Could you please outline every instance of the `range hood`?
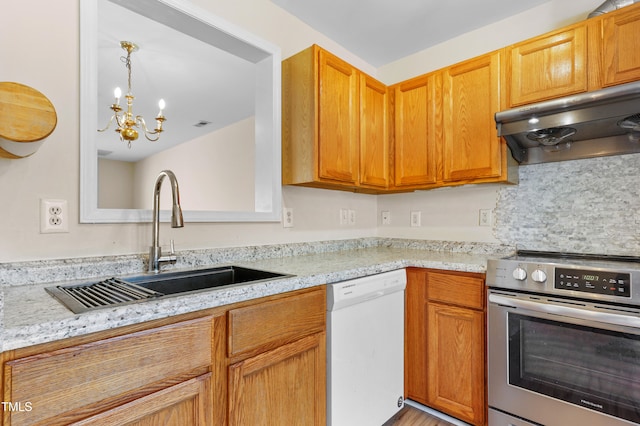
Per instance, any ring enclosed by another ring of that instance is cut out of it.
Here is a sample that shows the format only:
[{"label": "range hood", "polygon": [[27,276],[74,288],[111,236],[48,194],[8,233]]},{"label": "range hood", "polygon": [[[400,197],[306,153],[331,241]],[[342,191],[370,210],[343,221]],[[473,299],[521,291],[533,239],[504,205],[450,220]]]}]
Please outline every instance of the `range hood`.
[{"label": "range hood", "polygon": [[533,164],[640,152],[640,81],[528,105],[500,112],[495,114],[498,135],[504,137],[515,160],[521,164]]}]

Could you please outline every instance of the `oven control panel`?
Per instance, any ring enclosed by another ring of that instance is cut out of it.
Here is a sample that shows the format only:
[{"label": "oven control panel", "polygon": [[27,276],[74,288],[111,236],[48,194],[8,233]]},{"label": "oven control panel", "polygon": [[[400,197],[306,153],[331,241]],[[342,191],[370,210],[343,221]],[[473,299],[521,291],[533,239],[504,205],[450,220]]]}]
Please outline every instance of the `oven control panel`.
[{"label": "oven control panel", "polygon": [[631,275],[628,273],[623,273],[604,271],[598,271],[582,269],[562,268],[555,268],[555,280],[554,285],[555,289],[575,291],[630,298],[631,296]]}]

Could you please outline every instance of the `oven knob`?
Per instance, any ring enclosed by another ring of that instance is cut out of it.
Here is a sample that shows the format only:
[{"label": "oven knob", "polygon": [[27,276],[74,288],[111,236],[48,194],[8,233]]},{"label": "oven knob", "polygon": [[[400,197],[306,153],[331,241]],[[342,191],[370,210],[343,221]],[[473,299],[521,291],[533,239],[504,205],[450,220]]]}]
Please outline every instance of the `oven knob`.
[{"label": "oven knob", "polygon": [[545,272],[541,270],[538,269],[532,272],[532,278],[534,282],[543,283],[547,280],[547,277]]},{"label": "oven knob", "polygon": [[526,270],[520,267],[517,267],[513,272],[513,278],[520,281],[524,281],[527,277],[527,273]]}]

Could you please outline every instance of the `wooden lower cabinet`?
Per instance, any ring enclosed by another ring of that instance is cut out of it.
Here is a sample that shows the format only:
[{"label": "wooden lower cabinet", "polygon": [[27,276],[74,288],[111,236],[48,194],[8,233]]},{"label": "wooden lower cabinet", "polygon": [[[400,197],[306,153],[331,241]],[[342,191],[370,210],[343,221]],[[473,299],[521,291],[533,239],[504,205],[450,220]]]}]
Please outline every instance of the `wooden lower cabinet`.
[{"label": "wooden lower cabinet", "polygon": [[484,400],[484,312],[434,303],[429,303],[428,307],[427,334],[428,348],[427,353],[428,401],[430,405],[474,424],[483,424]]},{"label": "wooden lower cabinet", "polygon": [[198,425],[325,425],[326,405],[326,289],[321,286],[180,316],[16,350],[0,353],[2,385],[3,413],[0,423],[5,426],[39,425],[43,426],[68,425]]},{"label": "wooden lower cabinet", "polygon": [[[189,406],[198,408],[197,425],[212,425],[213,412],[220,409],[224,402],[213,398],[211,390],[211,374],[215,373],[217,377],[224,363],[224,348],[220,343],[220,335],[224,335],[224,317],[219,315],[198,318],[115,336],[77,344],[74,343],[85,338],[69,339],[70,346],[44,351],[7,361],[4,365],[4,401],[30,403],[31,410],[4,411],[4,425],[32,425],[101,424],[126,424],[112,419],[126,418],[135,419],[142,425],[159,418],[171,419],[185,412]],[[56,341],[53,346],[64,344]],[[114,330],[102,334],[111,335]]]},{"label": "wooden lower cabinet", "polygon": [[229,353],[231,358],[228,372],[229,390],[229,426],[254,425],[303,425],[324,426],[326,422],[326,295],[325,287],[296,296],[257,304],[229,311]]},{"label": "wooden lower cabinet", "polygon": [[474,425],[485,425],[487,405],[486,390],[486,364],[485,299],[484,278],[482,274],[462,273],[414,268],[408,268],[407,273],[408,280],[406,294],[407,302],[405,352],[405,393],[407,398],[412,399]]},{"label": "wooden lower cabinet", "polygon": [[89,425],[94,426],[132,425],[140,426],[171,425],[186,425],[195,426],[212,425],[211,387],[212,374],[207,374],[194,378],[123,405],[78,422],[71,423],[75,426]]},{"label": "wooden lower cabinet", "polygon": [[229,425],[284,425],[288,424],[305,425],[325,425],[325,333],[318,333],[287,345],[234,364],[229,367]]}]

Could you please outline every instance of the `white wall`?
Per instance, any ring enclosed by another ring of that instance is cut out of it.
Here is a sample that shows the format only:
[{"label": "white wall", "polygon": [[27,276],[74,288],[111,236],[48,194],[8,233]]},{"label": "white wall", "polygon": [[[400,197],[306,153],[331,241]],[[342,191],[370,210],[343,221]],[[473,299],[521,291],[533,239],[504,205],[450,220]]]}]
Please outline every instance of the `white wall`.
[{"label": "white wall", "polygon": [[[129,208],[152,209],[153,201],[151,194],[159,171],[169,169],[175,173],[180,185],[180,197],[183,210],[211,210],[252,211],[255,207],[255,121],[253,116],[153,155],[137,162],[135,168],[136,177],[133,181],[135,185],[136,204]],[[161,209],[171,209],[172,202],[170,185],[162,185],[160,203]]]},{"label": "white wall", "polygon": [[132,208],[135,204],[134,188],[133,187],[135,168],[135,163],[98,158],[98,205],[104,208],[113,208],[117,209],[126,208]]},{"label": "white wall", "polygon": [[[45,94],[53,102],[58,114],[58,124],[55,131],[32,157],[20,160],[0,160],[0,195],[2,199],[0,214],[0,262],[147,252],[151,231],[149,224],[78,224],[79,164],[79,37],[79,0],[23,0],[7,3],[0,17],[0,51],[0,80],[19,82],[33,87]],[[343,48],[267,0],[247,0],[229,1],[193,0],[196,4],[280,46],[283,59],[316,42],[366,72],[391,83],[492,49],[503,40],[521,39],[547,30],[543,26],[535,27],[530,16],[523,14],[507,24],[471,34],[377,70]],[[388,234],[387,229],[378,227],[378,197],[351,193],[300,188],[283,188],[284,205],[294,209],[294,228],[284,229],[277,223],[233,224],[188,224],[182,229],[171,229],[164,225],[161,231],[162,243],[175,238],[177,250],[181,249],[336,239]],[[401,217],[408,204],[427,210],[435,198],[441,207],[458,206],[458,198],[468,189],[462,188],[442,192],[380,197],[380,204],[391,210],[394,217]],[[537,20],[554,27],[582,18],[602,1],[572,0],[553,0],[536,12]],[[41,198],[68,199],[69,234],[39,234],[39,202]],[[457,239],[471,234],[486,240],[485,230],[468,230],[469,216],[460,223],[454,216],[435,214],[430,219],[430,229],[416,234],[422,237],[438,236],[443,239]],[[351,227],[339,226],[339,208],[355,209],[358,223]],[[493,190],[481,189],[482,196],[468,205],[470,211],[496,202]],[[400,236],[411,234],[401,223],[395,233]]]},{"label": "white wall", "polygon": [[[479,209],[487,209],[493,211],[496,207],[497,191],[501,185],[471,185],[463,187],[445,188],[428,191],[419,191],[407,194],[391,194],[378,197],[378,220],[379,226],[378,235],[382,237],[395,237],[434,240],[491,242],[497,242],[493,235],[492,226],[479,226]],[[421,218],[421,227],[411,227],[410,222],[411,212],[420,212]],[[391,221],[389,225],[382,224],[381,214],[384,210],[391,214]]]}]

